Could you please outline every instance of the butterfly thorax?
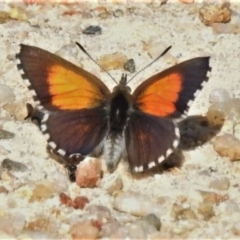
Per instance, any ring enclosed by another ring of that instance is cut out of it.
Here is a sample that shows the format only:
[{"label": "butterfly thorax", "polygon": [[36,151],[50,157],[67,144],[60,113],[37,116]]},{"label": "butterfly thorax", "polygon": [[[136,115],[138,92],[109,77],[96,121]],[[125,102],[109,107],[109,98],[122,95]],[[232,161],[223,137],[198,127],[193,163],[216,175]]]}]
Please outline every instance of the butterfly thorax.
[{"label": "butterfly thorax", "polygon": [[108,105],[108,132],[107,136],[105,140],[104,149],[105,160],[109,170],[112,171],[115,169],[118,162],[122,156],[125,148],[124,131],[128,121],[130,112],[132,107],[132,98],[129,89],[126,85],[126,78],[127,77],[123,76],[118,86],[115,87],[112,93],[109,98]]}]

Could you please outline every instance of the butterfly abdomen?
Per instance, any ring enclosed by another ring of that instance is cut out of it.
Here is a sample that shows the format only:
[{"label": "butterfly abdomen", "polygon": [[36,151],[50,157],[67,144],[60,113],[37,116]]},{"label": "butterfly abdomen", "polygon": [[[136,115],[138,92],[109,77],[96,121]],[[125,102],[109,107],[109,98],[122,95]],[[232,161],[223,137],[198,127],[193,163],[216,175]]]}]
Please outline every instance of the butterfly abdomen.
[{"label": "butterfly abdomen", "polygon": [[113,171],[116,167],[123,154],[125,147],[125,142],[124,133],[129,117],[129,109],[131,108],[131,104],[128,99],[130,95],[124,88],[118,87],[117,88],[112,95],[109,101],[109,108],[108,106],[109,112],[108,129],[108,133],[105,139],[104,146],[104,157],[109,171]]}]

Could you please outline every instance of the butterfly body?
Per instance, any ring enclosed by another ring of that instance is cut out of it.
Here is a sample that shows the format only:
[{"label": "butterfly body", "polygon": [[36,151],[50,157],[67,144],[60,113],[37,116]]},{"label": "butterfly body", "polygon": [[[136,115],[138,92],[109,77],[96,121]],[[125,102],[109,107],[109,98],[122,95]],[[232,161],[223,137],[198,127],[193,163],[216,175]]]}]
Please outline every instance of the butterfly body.
[{"label": "butterfly body", "polygon": [[121,158],[126,157],[131,170],[135,172],[140,172],[158,165],[168,157],[178,146],[180,137],[178,128],[173,118],[180,118],[189,107],[189,103],[195,96],[196,91],[202,88],[204,82],[208,80],[207,73],[210,69],[208,57],[202,57],[189,60],[156,74],[139,85],[133,93],[128,88],[126,75],[123,74],[119,83],[111,92],[103,82],[92,74],[52,53],[39,48],[21,44],[20,52],[16,56],[20,61],[18,68],[23,71],[22,76],[31,91],[38,107],[43,113],[40,122],[40,129],[46,135],[50,148],[67,159],[77,156],[99,156],[102,152],[109,171],[113,171]]}]

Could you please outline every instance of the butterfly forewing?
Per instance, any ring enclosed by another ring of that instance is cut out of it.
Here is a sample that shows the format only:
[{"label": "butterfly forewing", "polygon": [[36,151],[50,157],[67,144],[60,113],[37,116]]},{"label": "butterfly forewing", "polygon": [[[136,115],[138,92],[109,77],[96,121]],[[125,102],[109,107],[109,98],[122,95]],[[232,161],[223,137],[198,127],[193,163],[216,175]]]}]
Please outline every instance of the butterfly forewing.
[{"label": "butterfly forewing", "polygon": [[110,92],[103,82],[100,81],[97,77],[54,54],[39,48],[25,45],[22,44],[19,54],[16,57],[20,60],[20,64],[18,64],[18,68],[23,71],[23,79],[30,81],[29,89],[34,90],[36,94],[35,99],[38,100],[43,107],[48,110],[77,110],[85,108],[92,108],[100,106],[104,102],[106,97]]},{"label": "butterfly forewing", "polygon": [[106,135],[107,127],[107,114],[104,107],[107,98],[110,92],[106,86],[97,77],[65,60],[58,56],[39,48],[25,45],[21,45],[20,53],[16,56],[20,61],[18,68],[23,71],[23,79],[29,82],[29,89],[33,90],[35,100],[40,101],[40,104],[43,108],[43,114],[40,120],[40,127],[43,133],[47,136],[50,148],[62,155],[68,157],[75,154],[86,155],[92,152],[101,142]]},{"label": "butterfly forewing", "polygon": [[165,70],[151,77],[138,86],[136,90],[134,91],[133,96],[135,100],[135,105],[139,110],[156,116],[163,117],[170,117],[177,118],[187,111],[189,107],[189,102],[194,99],[196,91],[200,90],[203,86],[203,83],[208,80],[207,73],[210,69],[209,64],[209,57],[198,57],[200,58],[195,58],[176,65]]}]

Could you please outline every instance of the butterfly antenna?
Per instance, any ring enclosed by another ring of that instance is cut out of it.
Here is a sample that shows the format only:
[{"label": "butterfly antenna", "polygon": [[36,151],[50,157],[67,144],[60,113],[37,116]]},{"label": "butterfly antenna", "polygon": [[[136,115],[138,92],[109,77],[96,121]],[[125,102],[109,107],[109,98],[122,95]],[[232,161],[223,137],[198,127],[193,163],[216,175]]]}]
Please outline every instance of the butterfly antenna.
[{"label": "butterfly antenna", "polygon": [[164,50],[159,56],[147,65],[139,71],[132,77],[126,82],[128,83],[133,79],[140,73],[143,72],[143,71],[154,63],[160,58],[166,54],[172,47],[173,46],[170,46]]},{"label": "butterfly antenna", "polygon": [[96,64],[105,72],[106,72],[111,79],[117,84],[118,84],[118,83],[107,70],[106,70],[94,59],[93,58],[85,49],[80,43],[76,42],[75,42],[76,44],[88,57]]}]

